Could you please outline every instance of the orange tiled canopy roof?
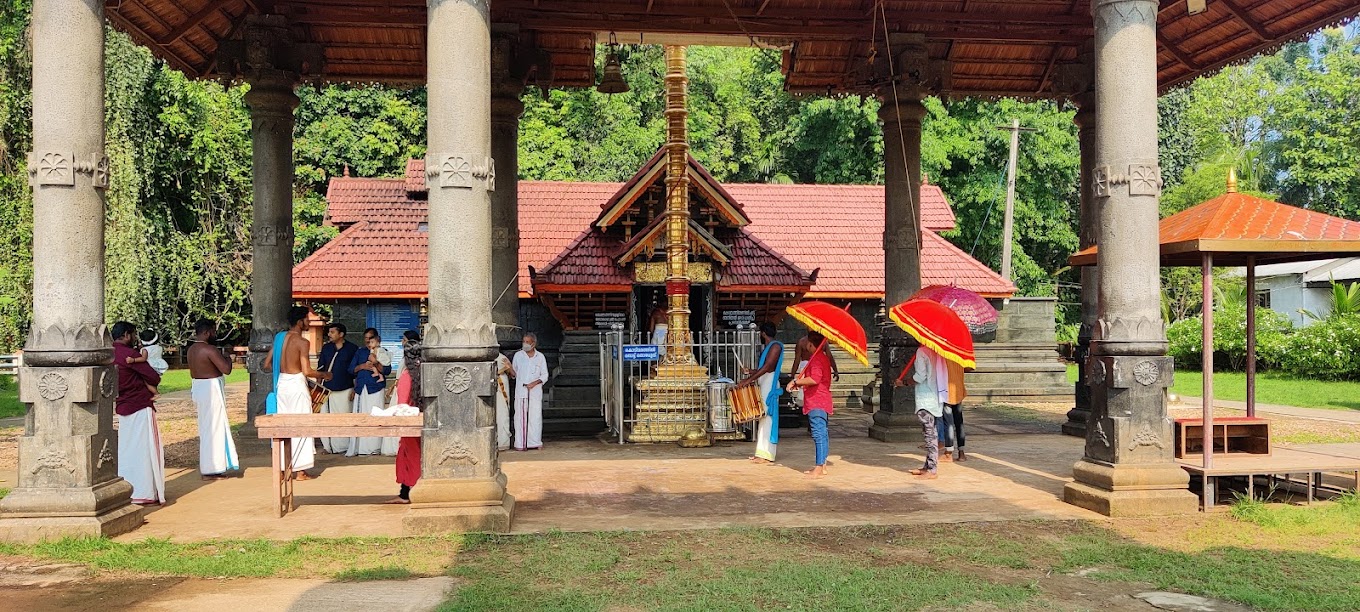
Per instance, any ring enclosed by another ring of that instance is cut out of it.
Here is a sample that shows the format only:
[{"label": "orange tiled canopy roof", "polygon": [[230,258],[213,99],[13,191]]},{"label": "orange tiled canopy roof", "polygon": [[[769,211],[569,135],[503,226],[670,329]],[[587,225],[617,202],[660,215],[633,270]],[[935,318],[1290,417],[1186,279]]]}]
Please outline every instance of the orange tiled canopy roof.
[{"label": "orange tiled canopy roof", "polygon": [[[1162,266],[1198,266],[1203,253],[1213,253],[1215,264],[1226,266],[1246,266],[1246,256],[1253,255],[1258,264],[1325,258],[1349,254],[1360,254],[1360,223],[1236,192],[1230,192],[1163,219],[1158,223]],[[1073,266],[1095,265],[1098,249],[1094,246],[1074,254],[1069,261]]]}]

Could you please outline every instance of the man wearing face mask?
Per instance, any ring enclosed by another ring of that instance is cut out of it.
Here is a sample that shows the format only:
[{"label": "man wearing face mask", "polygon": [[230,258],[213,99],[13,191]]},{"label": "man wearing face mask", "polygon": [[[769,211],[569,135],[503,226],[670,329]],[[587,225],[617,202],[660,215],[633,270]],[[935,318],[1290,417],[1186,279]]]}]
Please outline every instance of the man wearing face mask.
[{"label": "man wearing face mask", "polygon": [[548,370],[545,357],[536,350],[537,339],[534,333],[526,333],[523,338],[522,349],[514,355],[509,374],[517,380],[515,385],[514,434],[513,448],[520,451],[541,448],[542,416],[542,387],[548,380]]}]

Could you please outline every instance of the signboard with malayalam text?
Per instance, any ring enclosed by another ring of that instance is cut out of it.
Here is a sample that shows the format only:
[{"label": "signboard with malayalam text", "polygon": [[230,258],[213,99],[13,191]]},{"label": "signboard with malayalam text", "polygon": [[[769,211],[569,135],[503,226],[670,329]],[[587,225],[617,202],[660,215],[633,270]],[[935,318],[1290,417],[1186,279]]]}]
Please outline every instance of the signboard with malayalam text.
[{"label": "signboard with malayalam text", "polygon": [[658,361],[660,358],[660,347],[656,345],[623,345],[623,361],[628,362],[643,362]]},{"label": "signboard with malayalam text", "polygon": [[594,328],[601,330],[610,330],[615,324],[627,326],[627,314],[622,312],[600,312],[594,314]]},{"label": "signboard with malayalam text", "polygon": [[756,310],[725,310],[721,312],[721,319],[723,324],[728,327],[735,328],[747,328],[752,324],[756,322]]}]

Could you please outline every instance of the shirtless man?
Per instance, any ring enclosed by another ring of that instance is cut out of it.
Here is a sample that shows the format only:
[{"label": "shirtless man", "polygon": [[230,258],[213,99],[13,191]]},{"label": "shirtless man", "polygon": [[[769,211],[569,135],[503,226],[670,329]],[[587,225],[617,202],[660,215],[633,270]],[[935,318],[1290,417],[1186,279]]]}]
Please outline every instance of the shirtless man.
[{"label": "shirtless man", "polygon": [[[294,306],[288,313],[288,330],[275,335],[275,345],[282,341],[280,370],[275,389],[277,414],[311,414],[311,399],[306,381],[308,377],[323,381],[330,380],[331,374],[313,369],[309,360],[310,344],[303,334],[308,326],[308,307]],[[308,480],[316,478],[305,471],[314,467],[314,437],[292,439],[294,476],[296,480]],[[275,350],[269,353],[263,365],[265,370],[272,370]]]},{"label": "shirtless man", "polygon": [[652,335],[651,340],[654,345],[662,346],[666,345],[668,329],[668,312],[658,300],[651,313],[649,323]]},{"label": "shirtless man", "polygon": [[203,480],[214,480],[226,478],[226,471],[239,469],[238,457],[226,411],[225,378],[233,369],[232,363],[211,343],[216,334],[216,323],[206,319],[199,319],[195,325],[193,342],[187,352],[190,374],[192,381],[191,396],[197,408],[200,449],[200,472]]}]

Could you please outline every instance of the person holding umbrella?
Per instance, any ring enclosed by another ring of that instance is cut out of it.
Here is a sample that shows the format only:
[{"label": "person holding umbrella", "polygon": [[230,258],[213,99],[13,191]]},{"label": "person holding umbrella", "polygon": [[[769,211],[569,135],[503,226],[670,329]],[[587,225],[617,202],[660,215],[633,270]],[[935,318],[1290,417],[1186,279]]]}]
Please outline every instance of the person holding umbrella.
[{"label": "person holding umbrella", "polygon": [[[943,416],[943,402],[948,399],[947,370],[944,358],[929,348],[923,346],[918,348],[910,366],[912,373],[910,385],[914,386],[914,396],[917,415],[922,424],[926,453],[925,463],[922,468],[909,471],[919,479],[936,479],[939,457],[937,422]],[[898,385],[902,385],[902,380],[898,379]]]},{"label": "person holding umbrella", "polygon": [[802,388],[804,392],[803,414],[808,418],[815,449],[815,466],[804,472],[809,478],[820,479],[826,475],[825,465],[829,452],[828,417],[834,413],[834,404],[831,391],[832,377],[830,362],[824,346],[824,337],[816,331],[809,331],[808,338],[819,348],[809,357],[807,367],[787,387],[791,393],[795,387]]}]

